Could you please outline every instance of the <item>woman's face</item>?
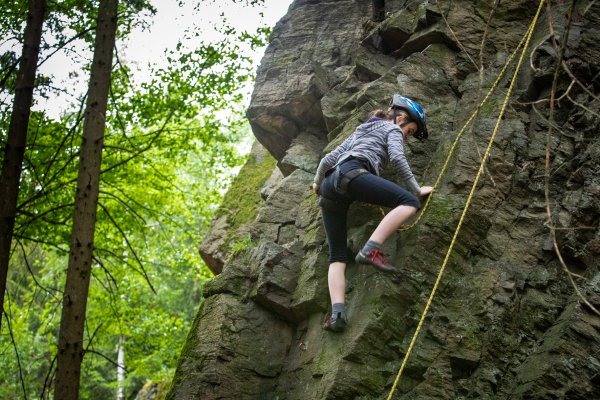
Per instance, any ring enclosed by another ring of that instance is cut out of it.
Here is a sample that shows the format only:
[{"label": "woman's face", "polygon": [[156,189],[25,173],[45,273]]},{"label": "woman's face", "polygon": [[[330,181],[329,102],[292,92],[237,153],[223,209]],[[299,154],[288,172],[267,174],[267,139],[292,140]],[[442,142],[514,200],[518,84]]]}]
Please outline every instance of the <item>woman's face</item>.
[{"label": "woman's face", "polygon": [[400,126],[404,134],[404,139],[406,140],[414,135],[417,130],[417,124],[414,122],[412,122],[408,113],[402,110],[398,110],[396,117],[396,124]]}]

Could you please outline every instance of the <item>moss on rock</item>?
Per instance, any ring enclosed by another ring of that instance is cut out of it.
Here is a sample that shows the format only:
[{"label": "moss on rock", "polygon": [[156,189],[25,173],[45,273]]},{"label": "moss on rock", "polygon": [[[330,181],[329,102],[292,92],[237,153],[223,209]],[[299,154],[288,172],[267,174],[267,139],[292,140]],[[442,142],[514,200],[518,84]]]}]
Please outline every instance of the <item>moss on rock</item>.
[{"label": "moss on rock", "polygon": [[217,218],[227,214],[227,221],[230,225],[230,230],[235,230],[241,226],[252,222],[256,216],[261,202],[260,190],[272,173],[276,165],[276,160],[261,146],[255,143],[246,163],[241,169],[237,177],[226,194],[220,207],[216,213]]}]

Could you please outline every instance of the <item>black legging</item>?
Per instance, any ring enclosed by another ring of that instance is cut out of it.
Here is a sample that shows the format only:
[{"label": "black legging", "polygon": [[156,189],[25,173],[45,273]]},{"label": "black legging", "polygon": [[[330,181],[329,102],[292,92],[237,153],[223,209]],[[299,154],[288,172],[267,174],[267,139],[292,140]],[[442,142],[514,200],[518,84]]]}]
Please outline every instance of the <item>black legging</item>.
[{"label": "black legging", "polygon": [[[354,178],[348,185],[347,192],[345,196],[336,192],[334,188],[334,177],[338,174],[328,174],[320,186],[320,195],[335,203],[335,207],[321,207],[322,215],[329,246],[329,262],[347,262],[347,212],[350,205],[353,201],[357,201],[392,208],[402,205],[410,206],[420,209],[420,203],[417,197],[394,183],[371,173],[365,173]],[[342,174],[354,169],[361,168],[367,169],[366,163],[358,159],[354,158],[342,163],[339,167]]]}]

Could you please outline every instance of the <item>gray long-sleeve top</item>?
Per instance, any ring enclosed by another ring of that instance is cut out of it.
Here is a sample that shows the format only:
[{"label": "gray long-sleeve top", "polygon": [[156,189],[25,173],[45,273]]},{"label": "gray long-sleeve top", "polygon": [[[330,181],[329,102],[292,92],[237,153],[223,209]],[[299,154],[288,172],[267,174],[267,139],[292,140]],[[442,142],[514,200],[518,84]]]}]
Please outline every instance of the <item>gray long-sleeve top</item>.
[{"label": "gray long-sleeve top", "polygon": [[383,167],[389,162],[396,172],[399,183],[412,192],[418,194],[421,189],[414,176],[404,154],[404,138],[401,129],[390,121],[380,119],[374,120],[372,119],[360,125],[343,143],[321,159],[314,180],[316,184],[320,185],[327,171],[352,156],[368,162],[371,172],[380,176]]}]

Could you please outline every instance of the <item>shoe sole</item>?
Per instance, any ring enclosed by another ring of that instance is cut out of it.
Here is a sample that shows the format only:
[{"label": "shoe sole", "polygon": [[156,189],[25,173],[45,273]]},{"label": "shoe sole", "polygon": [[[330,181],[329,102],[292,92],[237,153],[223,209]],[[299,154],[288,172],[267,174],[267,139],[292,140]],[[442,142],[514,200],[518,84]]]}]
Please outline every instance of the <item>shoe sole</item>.
[{"label": "shoe sole", "polygon": [[343,320],[337,319],[331,323],[330,326],[330,330],[334,332],[340,332],[344,331],[346,327],[346,322]]},{"label": "shoe sole", "polygon": [[338,332],[345,330],[347,323],[345,322],[347,321],[342,318],[337,318],[329,323],[329,325],[326,325],[326,321],[323,325],[323,329],[327,331]]}]

